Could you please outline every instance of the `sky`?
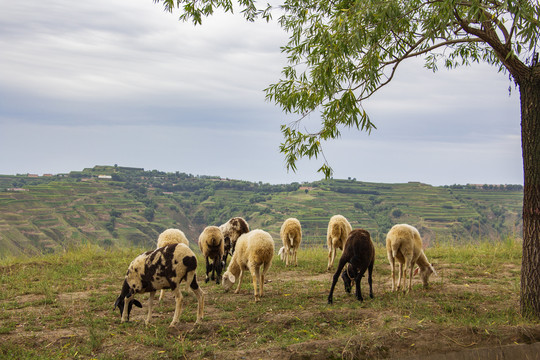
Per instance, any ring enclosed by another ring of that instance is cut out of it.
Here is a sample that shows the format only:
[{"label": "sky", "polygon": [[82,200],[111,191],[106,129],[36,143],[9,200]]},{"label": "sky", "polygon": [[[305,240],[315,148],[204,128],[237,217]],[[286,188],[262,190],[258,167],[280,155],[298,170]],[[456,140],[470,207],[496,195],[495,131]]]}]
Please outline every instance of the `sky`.
[{"label": "sky", "polygon": [[[150,170],[205,175],[275,184],[321,180],[321,159],[299,160],[297,172],[287,171],[279,146],[283,139],[279,127],[297,119],[296,115],[284,114],[277,105],[265,100],[264,89],[279,80],[287,57],[279,51],[289,37],[275,22],[246,22],[241,15],[218,14],[203,20],[202,27],[178,20],[179,14],[166,12],[151,0],[94,0],[89,3],[64,0],[0,1],[0,174],[56,174],[101,165],[140,167]],[[341,138],[323,144],[323,151],[337,179],[355,178],[359,181],[391,183],[418,181],[432,185],[471,184],[523,184],[521,151],[519,93],[508,76],[485,64],[451,70],[441,69],[435,73],[423,68],[421,61],[413,60],[402,65],[393,81],[363,104],[377,128],[369,134],[345,129]],[[314,115],[303,124],[309,130],[316,130],[318,118]]]}]

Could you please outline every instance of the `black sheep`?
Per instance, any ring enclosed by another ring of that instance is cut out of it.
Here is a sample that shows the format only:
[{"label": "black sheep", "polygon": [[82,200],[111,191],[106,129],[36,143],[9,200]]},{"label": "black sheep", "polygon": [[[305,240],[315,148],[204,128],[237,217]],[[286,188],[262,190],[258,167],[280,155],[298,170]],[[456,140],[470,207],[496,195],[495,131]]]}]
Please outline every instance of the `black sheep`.
[{"label": "black sheep", "polygon": [[368,271],[368,281],[370,288],[370,297],[373,298],[372,281],[372,273],[375,255],[375,249],[369,233],[365,230],[361,229],[351,231],[346,241],[343,252],[338,264],[337,270],[334,275],[328,299],[329,304],[333,304],[333,294],[335,286],[338,281],[344,267],[349,264],[346,270],[347,274],[342,275],[345,285],[346,292],[350,292],[352,285],[352,278],[354,278],[356,287],[356,298],[360,301],[364,301],[361,292],[360,281],[367,269]]}]

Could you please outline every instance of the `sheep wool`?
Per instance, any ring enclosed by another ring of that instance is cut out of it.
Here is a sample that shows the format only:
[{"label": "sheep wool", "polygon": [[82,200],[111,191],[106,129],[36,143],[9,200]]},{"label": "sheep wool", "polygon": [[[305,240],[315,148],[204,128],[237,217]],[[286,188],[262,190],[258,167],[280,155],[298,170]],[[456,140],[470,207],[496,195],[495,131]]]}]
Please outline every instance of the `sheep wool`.
[{"label": "sheep wool", "polygon": [[297,252],[299,247],[302,240],[302,232],[301,225],[298,219],[294,218],[289,218],[284,221],[281,227],[280,232],[280,236],[282,240],[283,246],[279,251],[279,254],[282,261],[285,261],[287,267],[288,265],[294,261],[296,267],[298,265],[297,256]]},{"label": "sheep wool", "polygon": [[229,291],[233,284],[238,280],[238,285],[234,293],[239,292],[244,271],[249,270],[252,276],[254,291],[255,301],[259,301],[264,292],[263,288],[265,275],[270,267],[274,253],[274,241],[270,234],[260,229],[256,229],[239,237],[236,244],[236,249],[227,270],[223,275],[222,281],[225,291]]},{"label": "sheep wool", "polygon": [[159,235],[157,244],[157,248],[163,247],[167,245],[173,244],[182,243],[189,246],[189,242],[184,233],[180,229],[171,228],[164,231]]},{"label": "sheep wool", "polygon": [[[413,268],[416,263],[419,268],[415,271],[414,276],[419,270],[423,283],[423,287],[428,287],[428,282],[429,278],[432,273],[436,274],[435,270],[428,260],[422,248],[422,240],[418,231],[415,227],[407,224],[397,224],[392,227],[388,233],[386,239],[386,243],[387,255],[391,266],[392,278],[392,291],[399,290],[403,277],[403,283],[404,289],[407,279],[407,271],[409,274],[409,283],[406,292],[410,291],[412,287]],[[399,263],[399,275],[397,288],[395,282],[395,263],[396,259]]]},{"label": "sheep wool", "polygon": [[349,222],[344,216],[340,215],[334,215],[329,222],[327,234],[328,258],[328,264],[327,268],[328,272],[332,268],[336,254],[336,250],[338,249],[342,250],[349,234],[352,230],[352,227]]}]

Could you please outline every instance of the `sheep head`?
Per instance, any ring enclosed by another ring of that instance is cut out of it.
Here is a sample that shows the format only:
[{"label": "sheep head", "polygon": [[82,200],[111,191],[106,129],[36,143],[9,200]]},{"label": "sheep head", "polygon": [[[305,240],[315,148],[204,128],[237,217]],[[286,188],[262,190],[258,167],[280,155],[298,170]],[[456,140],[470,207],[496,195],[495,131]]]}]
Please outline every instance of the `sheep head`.
[{"label": "sheep head", "polygon": [[432,264],[429,264],[429,266],[424,266],[423,268],[417,267],[414,272],[413,276],[417,275],[419,273],[423,283],[424,288],[428,288],[428,283],[429,277],[433,274],[437,275],[437,274]]},{"label": "sheep head", "polygon": [[123,284],[122,290],[120,296],[116,299],[113,310],[118,307],[120,311],[120,315],[122,318],[125,304],[125,298],[132,298],[128,303],[127,314],[127,321],[129,321],[129,316],[133,306],[134,305],[142,309],[142,304],[137,300],[133,299],[134,293],[132,289],[129,286],[126,279]]},{"label": "sheep head", "polygon": [[225,291],[229,291],[236,280],[236,278],[231,272],[227,271],[223,274],[222,279],[222,283],[225,290]]}]

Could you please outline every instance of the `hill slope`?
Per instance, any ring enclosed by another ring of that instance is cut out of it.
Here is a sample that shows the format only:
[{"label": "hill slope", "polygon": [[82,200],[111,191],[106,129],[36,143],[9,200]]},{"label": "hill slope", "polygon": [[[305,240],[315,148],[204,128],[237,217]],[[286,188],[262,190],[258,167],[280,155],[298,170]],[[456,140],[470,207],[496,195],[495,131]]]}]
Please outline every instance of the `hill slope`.
[{"label": "hill slope", "polygon": [[51,252],[86,243],[95,243],[103,247],[118,246],[136,246],[153,247],[159,233],[170,226],[182,229],[193,243],[206,225],[220,225],[233,216],[241,216],[247,219],[251,228],[263,228],[279,240],[279,228],[286,217],[297,217],[302,223],[305,245],[325,244],[327,223],[331,216],[339,213],[348,218],[354,228],[361,227],[370,231],[375,241],[382,242],[386,233],[393,224],[404,222],[417,226],[427,242],[446,240],[467,241],[481,237],[496,238],[521,233],[522,187],[518,186],[481,187],[467,186],[436,187],[420,183],[392,184],[365,183],[354,180],[330,180],[301,184],[274,185],[177,173],[168,173],[132,168],[97,166],[91,169],[61,175],[35,178],[24,176],[0,176],[0,256]]}]

